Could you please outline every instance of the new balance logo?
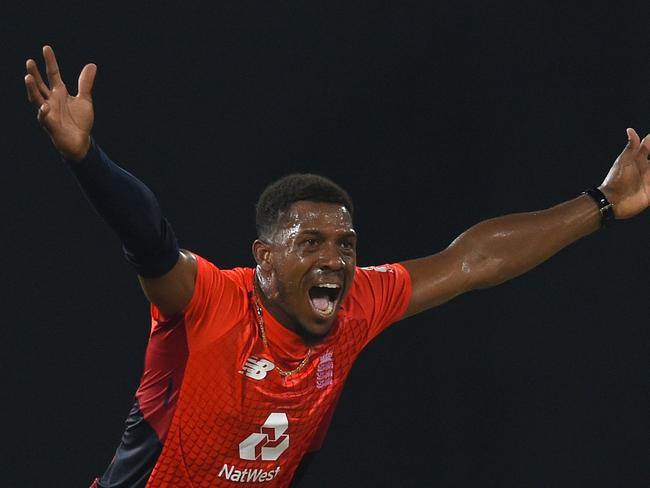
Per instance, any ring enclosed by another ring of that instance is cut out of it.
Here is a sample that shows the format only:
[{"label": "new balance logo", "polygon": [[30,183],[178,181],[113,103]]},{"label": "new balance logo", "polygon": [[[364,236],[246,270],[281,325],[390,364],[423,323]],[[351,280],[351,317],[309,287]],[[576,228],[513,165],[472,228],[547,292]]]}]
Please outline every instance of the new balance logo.
[{"label": "new balance logo", "polygon": [[289,435],[284,434],[288,428],[288,419],[285,413],[271,413],[266,420],[260,429],[260,433],[254,433],[249,436],[239,444],[239,448],[240,458],[244,460],[255,460],[260,459],[266,461],[275,461],[289,446]]},{"label": "new balance logo", "polygon": [[261,380],[267,376],[267,372],[272,370],[276,366],[271,362],[262,358],[258,358],[255,356],[250,356],[247,360],[241,372],[240,373],[247,375],[246,376],[256,380]]}]

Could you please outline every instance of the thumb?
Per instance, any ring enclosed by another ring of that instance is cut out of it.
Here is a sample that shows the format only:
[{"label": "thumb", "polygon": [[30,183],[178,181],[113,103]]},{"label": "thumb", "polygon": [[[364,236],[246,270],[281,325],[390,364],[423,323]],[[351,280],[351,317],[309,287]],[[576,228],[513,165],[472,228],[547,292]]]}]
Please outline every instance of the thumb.
[{"label": "thumb", "polygon": [[85,65],[81,72],[78,81],[78,97],[83,98],[90,100],[92,97],[91,95],[94,82],[97,71],[97,66],[93,63]]}]

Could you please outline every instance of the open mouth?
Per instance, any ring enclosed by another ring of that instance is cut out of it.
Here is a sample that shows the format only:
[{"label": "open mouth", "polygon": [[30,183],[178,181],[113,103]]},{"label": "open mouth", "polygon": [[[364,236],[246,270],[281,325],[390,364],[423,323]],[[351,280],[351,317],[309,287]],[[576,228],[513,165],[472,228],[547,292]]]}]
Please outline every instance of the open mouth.
[{"label": "open mouth", "polygon": [[328,283],[322,283],[309,288],[309,297],[312,308],[317,314],[323,317],[329,317],[334,313],[341,294],[342,288],[340,284]]}]

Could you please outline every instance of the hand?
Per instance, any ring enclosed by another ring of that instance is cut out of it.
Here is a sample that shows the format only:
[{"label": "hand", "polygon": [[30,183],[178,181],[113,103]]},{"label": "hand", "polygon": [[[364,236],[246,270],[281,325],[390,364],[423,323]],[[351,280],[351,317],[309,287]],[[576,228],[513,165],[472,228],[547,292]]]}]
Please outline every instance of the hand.
[{"label": "hand", "polygon": [[624,219],[632,217],[642,211],[650,205],[650,162],[648,158],[650,151],[650,134],[640,141],[635,129],[627,129],[628,143],[616,160],[599,188],[614,206],[614,214],[617,219]]},{"label": "hand", "polygon": [[68,160],[79,161],[85,157],[90,145],[90,133],[93,125],[94,115],[91,93],[97,69],[96,64],[88,64],[82,69],[78,81],[78,92],[76,96],[71,96],[62,80],[54,52],[50,46],[43,46],[43,53],[49,86],[43,81],[35,61],[29,58],[26,63],[27,74],[25,78],[28,99],[38,110],[37,118],[40,124],[48,134],[57,150]]}]

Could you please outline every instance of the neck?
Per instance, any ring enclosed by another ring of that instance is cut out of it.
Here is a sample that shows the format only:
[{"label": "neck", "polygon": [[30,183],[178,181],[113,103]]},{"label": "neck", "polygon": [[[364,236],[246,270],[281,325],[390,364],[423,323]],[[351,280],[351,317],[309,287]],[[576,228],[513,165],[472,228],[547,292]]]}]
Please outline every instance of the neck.
[{"label": "neck", "polygon": [[304,343],[309,346],[315,345],[321,342],[325,338],[310,334],[305,329],[298,321],[285,311],[283,307],[279,304],[271,297],[279,295],[277,290],[273,290],[268,280],[260,276],[259,267],[255,270],[253,282],[254,292],[263,306],[275,319],[280,324],[285,328],[300,336]]}]

